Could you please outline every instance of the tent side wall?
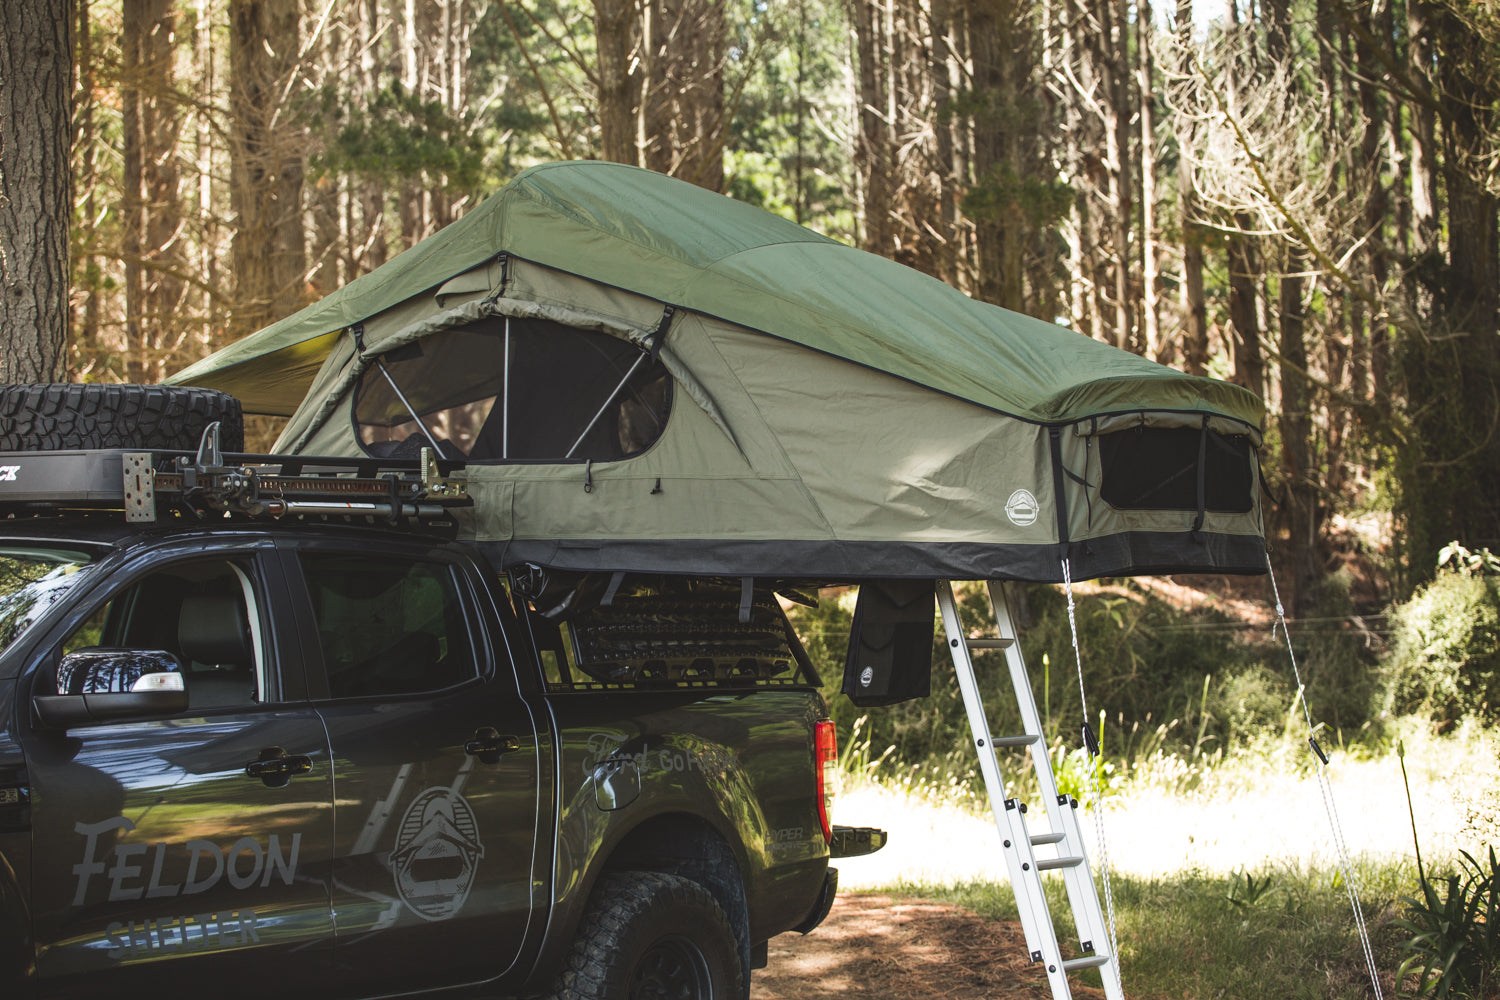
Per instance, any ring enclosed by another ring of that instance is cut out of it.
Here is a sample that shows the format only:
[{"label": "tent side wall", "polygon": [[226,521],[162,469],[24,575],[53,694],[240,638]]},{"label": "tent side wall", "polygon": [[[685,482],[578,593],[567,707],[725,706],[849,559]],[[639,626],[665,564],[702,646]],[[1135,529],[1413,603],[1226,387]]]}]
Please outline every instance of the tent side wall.
[{"label": "tent side wall", "polygon": [[[661,351],[679,387],[663,434],[642,454],[619,461],[470,464],[467,471],[476,506],[460,519],[464,536],[489,548],[501,564],[532,562],[562,569],[839,578],[902,577],[1060,579],[1062,553],[1071,555],[1075,577],[1150,571],[1257,572],[1264,568],[1258,501],[1238,513],[1206,511],[1195,535],[1196,510],[1118,509],[1103,494],[1099,463],[1100,421],[1055,426],[1015,419],[901,379],[702,314],[677,312]],[[511,261],[503,288],[506,314],[543,310],[638,343],[663,317],[662,303],[524,262]],[[348,334],[338,344],[283,441],[305,454],[359,454],[352,385],[361,361]],[[421,334],[455,309],[471,310],[502,289],[499,271],[486,266],[367,320],[361,329],[366,359]],[[1201,415],[1147,412],[1103,421],[1116,434],[1202,422]],[[1249,430],[1221,418],[1222,430]]]}]

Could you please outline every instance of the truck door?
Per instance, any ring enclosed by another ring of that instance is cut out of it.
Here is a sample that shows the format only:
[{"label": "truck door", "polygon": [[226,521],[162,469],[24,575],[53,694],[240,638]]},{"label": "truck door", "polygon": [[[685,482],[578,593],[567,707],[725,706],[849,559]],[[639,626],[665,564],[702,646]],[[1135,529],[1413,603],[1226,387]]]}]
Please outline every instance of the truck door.
[{"label": "truck door", "polygon": [[326,723],[334,757],[336,831],[333,894],[336,931],[335,956],[345,981],[393,991],[475,982],[503,974],[516,958],[532,912],[539,783],[536,729],[484,604],[472,564],[442,550],[368,551],[299,544],[297,557],[306,585],[306,619],[316,638],[308,660],[322,659],[310,674],[315,702]]},{"label": "truck door", "polygon": [[272,965],[290,981],[306,983],[325,971],[333,943],[329,891],[332,789],[327,742],[321,721],[305,698],[305,675],[277,626],[286,592],[277,565],[252,547],[225,554],[184,553],[176,559],[158,549],[109,575],[33,660],[30,696],[82,693],[56,689],[70,684],[67,654],[83,652],[124,664],[111,650],[150,651],[154,665],[178,663],[190,700],[187,713],[57,727],[34,722],[23,736],[33,794],[33,911],[41,996],[178,994],[261,978]]}]

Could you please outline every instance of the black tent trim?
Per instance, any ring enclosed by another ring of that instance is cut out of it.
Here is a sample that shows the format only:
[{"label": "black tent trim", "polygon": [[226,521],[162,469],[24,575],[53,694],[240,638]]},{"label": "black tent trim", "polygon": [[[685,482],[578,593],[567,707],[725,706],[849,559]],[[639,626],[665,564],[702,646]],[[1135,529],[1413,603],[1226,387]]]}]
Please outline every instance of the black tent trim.
[{"label": "black tent trim", "polygon": [[1179,532],[1128,532],[1058,545],[1054,542],[1026,545],[973,542],[905,543],[886,541],[670,539],[634,540],[513,540],[476,543],[502,569],[526,563],[562,571],[612,571],[742,577],[746,566],[755,566],[757,576],[793,579],[808,578],[854,582],[863,579],[988,579],[1062,583],[1061,559],[1069,559],[1073,580],[1129,575],[1153,575],[1197,572],[1239,575],[1265,574],[1265,543],[1257,536],[1204,533],[1198,542]]}]

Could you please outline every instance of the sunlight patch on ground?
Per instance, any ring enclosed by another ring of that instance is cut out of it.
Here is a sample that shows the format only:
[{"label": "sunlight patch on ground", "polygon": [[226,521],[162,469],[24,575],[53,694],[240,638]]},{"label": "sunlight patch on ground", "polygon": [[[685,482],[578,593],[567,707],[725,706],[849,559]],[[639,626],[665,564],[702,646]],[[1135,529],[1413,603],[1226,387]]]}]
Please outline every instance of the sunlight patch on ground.
[{"label": "sunlight patch on ground", "polygon": [[[1289,864],[1331,869],[1338,861],[1320,783],[1312,774],[1270,774],[1222,782],[1216,791],[1180,796],[1142,784],[1109,803],[1104,822],[1111,869],[1147,876],[1194,869],[1217,874]],[[842,889],[870,889],[907,881],[947,884],[976,880],[1008,880],[994,822],[954,806],[938,805],[878,784],[864,783],[841,796],[835,806],[836,823],[886,828],[889,845],[872,856],[836,860]],[[1351,856],[1386,860],[1413,857],[1412,826],[1398,760],[1394,754],[1370,761],[1334,753],[1328,772],[1339,823]],[[1466,769],[1451,747],[1436,745],[1407,755],[1423,856],[1430,860],[1478,848],[1465,826],[1465,808],[1454,787]],[[1079,818],[1096,876],[1098,851],[1093,816],[1081,811]],[[1028,817],[1033,833],[1043,827],[1034,807]]]}]

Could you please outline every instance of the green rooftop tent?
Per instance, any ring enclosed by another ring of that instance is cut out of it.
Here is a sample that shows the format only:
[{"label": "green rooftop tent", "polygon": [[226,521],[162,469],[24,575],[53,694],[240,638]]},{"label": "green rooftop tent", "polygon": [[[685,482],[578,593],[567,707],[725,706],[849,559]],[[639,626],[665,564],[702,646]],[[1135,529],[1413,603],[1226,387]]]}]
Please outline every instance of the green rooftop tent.
[{"label": "green rooftop tent", "polygon": [[510,567],[525,562],[565,570],[834,579],[913,578],[1059,580],[1064,556],[1074,577],[1179,572],[1264,573],[1266,568],[1257,458],[1263,407],[1251,393],[1222,382],[1188,376],[1054,325],[974,301],[938,280],[810,232],[777,216],[656,173],[600,162],[534,167],[454,224],[338,292],[178,373],[171,382],[218,388],[238,396],[248,412],[291,416],[276,450],[311,455],[409,455],[425,444],[465,459],[474,505],[460,529]]}]

